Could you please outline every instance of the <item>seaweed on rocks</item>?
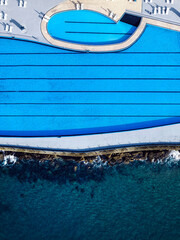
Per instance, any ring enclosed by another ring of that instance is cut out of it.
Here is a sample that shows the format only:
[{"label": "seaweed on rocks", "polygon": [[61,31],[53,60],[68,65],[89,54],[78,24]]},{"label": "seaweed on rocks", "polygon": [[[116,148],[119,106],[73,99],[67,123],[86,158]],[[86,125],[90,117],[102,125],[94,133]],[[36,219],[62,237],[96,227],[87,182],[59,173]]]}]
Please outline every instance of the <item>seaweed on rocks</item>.
[{"label": "seaweed on rocks", "polygon": [[124,166],[128,165],[139,166],[144,162],[149,163],[155,163],[159,161],[165,162],[168,157],[172,151],[165,149],[160,151],[156,150],[146,151],[130,151],[125,152],[121,151],[119,152],[113,151],[103,155],[85,155],[87,154],[72,157],[70,156],[60,156],[56,154],[28,153],[21,152],[1,151],[0,154],[0,174],[7,174],[11,176],[15,176],[21,183],[26,182],[35,183],[38,179],[42,179],[50,181],[55,181],[60,184],[64,183],[67,181],[76,181],[80,183],[84,181],[87,181],[92,179],[96,181],[101,181],[104,179],[105,173],[113,174],[113,169],[124,175],[128,174],[125,170]]}]

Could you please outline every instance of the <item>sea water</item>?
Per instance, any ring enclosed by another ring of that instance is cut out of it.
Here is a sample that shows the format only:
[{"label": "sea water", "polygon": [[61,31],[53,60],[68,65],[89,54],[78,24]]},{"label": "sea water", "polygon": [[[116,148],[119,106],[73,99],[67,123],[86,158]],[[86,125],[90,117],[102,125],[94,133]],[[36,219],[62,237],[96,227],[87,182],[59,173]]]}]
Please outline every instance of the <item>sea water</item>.
[{"label": "sea water", "polygon": [[[1,166],[0,177],[0,240],[74,240],[84,239],[87,240],[148,240],[148,239],[155,240],[176,240],[180,239],[180,170],[179,153],[175,152],[171,152],[171,154],[165,162],[152,163],[142,162],[138,161],[128,165],[122,164],[111,167],[103,163],[99,159],[95,162],[89,177],[84,176],[82,165],[78,175],[72,178],[68,172],[71,166],[63,165],[66,170],[63,176],[58,175],[54,178],[43,177],[45,173],[38,175],[36,169],[24,168],[25,178],[8,170],[7,166]],[[31,174],[36,177],[30,178]]]}]

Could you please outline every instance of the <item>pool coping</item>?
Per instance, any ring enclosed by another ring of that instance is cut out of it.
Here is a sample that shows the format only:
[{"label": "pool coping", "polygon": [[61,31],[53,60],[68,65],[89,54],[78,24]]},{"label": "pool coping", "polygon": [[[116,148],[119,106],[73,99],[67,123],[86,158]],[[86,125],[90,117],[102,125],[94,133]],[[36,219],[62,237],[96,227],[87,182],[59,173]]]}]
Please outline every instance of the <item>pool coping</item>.
[{"label": "pool coping", "polygon": [[[51,44],[58,47],[65,49],[80,51],[87,52],[112,52],[126,49],[127,48],[134,44],[140,37],[144,31],[146,27],[147,23],[148,24],[180,32],[180,26],[175,24],[165,22],[164,20],[160,21],[158,20],[145,17],[142,17],[141,21],[135,32],[125,41],[120,43],[101,45],[90,45],[73,43],[52,38],[48,32],[47,27],[48,22],[51,17],[56,14],[62,12],[71,10],[75,10],[74,6],[74,2],[64,2],[59,4],[55,7],[51,9],[46,13],[42,19],[41,24],[41,31],[45,39]],[[106,16],[109,17],[106,10],[103,8],[97,5],[88,5],[88,4],[83,7],[83,10],[89,10],[97,12]],[[122,16],[123,15],[119,15],[117,19],[112,19],[116,24]],[[77,10],[80,11],[82,10]]]}]

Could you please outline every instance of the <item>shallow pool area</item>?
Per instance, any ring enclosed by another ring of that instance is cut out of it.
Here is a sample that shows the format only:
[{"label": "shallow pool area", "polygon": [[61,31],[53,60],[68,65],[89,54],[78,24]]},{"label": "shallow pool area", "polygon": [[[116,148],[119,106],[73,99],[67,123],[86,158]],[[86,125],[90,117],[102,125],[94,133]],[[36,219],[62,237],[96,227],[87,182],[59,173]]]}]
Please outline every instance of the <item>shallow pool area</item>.
[{"label": "shallow pool area", "polygon": [[79,11],[73,10],[69,10],[71,11],[66,11],[58,13],[52,16],[48,22],[47,27],[48,32],[53,38],[58,40],[65,41],[82,44],[97,45],[118,43],[122,42],[126,40],[133,34],[137,27],[121,21],[116,22],[110,18],[97,12],[88,10],[83,10]]}]

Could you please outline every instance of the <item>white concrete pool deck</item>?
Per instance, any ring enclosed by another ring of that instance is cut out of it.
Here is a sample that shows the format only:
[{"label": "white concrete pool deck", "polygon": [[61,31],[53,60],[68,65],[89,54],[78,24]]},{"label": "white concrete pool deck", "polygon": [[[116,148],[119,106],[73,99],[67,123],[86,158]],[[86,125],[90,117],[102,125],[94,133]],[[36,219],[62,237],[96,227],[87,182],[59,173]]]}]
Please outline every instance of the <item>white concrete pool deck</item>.
[{"label": "white concrete pool deck", "polygon": [[[84,45],[65,43],[62,45],[60,41],[56,42],[54,39],[50,38],[47,32],[47,27],[48,17],[50,17],[57,12],[76,8],[73,2],[69,1],[60,2],[59,0],[51,0],[47,1],[43,0],[27,0],[27,8],[17,6],[19,1],[9,0],[7,5],[0,5],[0,11],[7,14],[7,18],[0,20],[0,36],[5,36],[33,40],[38,42],[47,43],[61,47],[70,49],[74,49],[84,51],[114,51],[126,48],[133,44],[141,35],[147,23],[149,24],[173,30],[180,32],[180,19],[178,16],[178,11],[180,11],[180,0],[175,0],[173,7],[177,10],[176,14],[172,11],[170,15],[163,15],[159,14],[155,16],[148,13],[145,9],[150,6],[142,0],[137,0],[137,2],[130,2],[124,0],[104,1],[106,0],[95,1],[81,0],[84,9],[92,9],[108,16],[110,13],[106,10],[108,9],[117,15],[116,22],[126,10],[143,17],[140,25],[136,32],[125,42],[123,43],[104,46],[91,47]],[[83,136],[61,137],[35,138],[10,138],[0,137],[0,146],[10,146],[40,149],[48,149],[62,151],[87,151],[99,149],[110,149],[119,147],[154,144],[180,144],[180,124],[175,124],[173,125],[139,130],[104,134],[88,135]],[[7,30],[4,26],[8,25],[13,27],[12,32]],[[160,4],[159,0],[154,0],[152,4]],[[22,26],[23,30],[20,29]]]},{"label": "white concrete pool deck", "polygon": [[0,137],[0,146],[6,146],[35,149],[53,150],[62,151],[78,152],[83,151],[93,151],[97,150],[110,149],[122,147],[128,147],[141,145],[146,146],[154,144],[156,145],[169,144],[180,144],[180,124],[173,124],[173,125],[158,127],[132,131],[127,131],[114,133],[98,134],[77,136],[61,137],[39,137],[34,138],[30,137],[23,138],[25,137]]},{"label": "white concrete pool deck", "polygon": [[[64,1],[60,0],[20,0],[26,2],[25,7],[19,7],[19,0],[7,0],[7,5],[0,5],[0,36],[5,36],[31,40],[46,43],[65,48],[83,51],[114,51],[126,48],[132,45],[140,36],[145,28],[146,24],[150,24],[178,31],[180,31],[180,0],[174,0],[174,4],[169,4],[164,0],[139,0],[135,1],[131,0],[84,0],[78,1],[68,0]],[[125,42],[118,44],[106,45],[97,47],[79,44],[72,44],[67,42],[57,41],[50,36],[47,31],[47,23],[49,18],[54,14],[65,10],[76,9],[78,4],[80,4],[82,9],[90,9],[101,13],[113,19],[115,22],[119,20],[126,11],[142,17],[141,24],[135,33]],[[161,7],[159,8],[168,7],[169,9],[169,14],[152,14],[154,7]]]},{"label": "white concrete pool deck", "polygon": [[[81,4],[78,8],[82,9],[80,8],[83,3],[83,9],[96,11],[111,18],[115,22],[119,21],[119,20],[123,15],[126,11],[133,11],[134,15],[142,16],[142,19],[140,25],[131,37],[125,41],[121,43],[112,44],[104,45],[91,45],[79,44],[57,40],[52,37],[48,32],[47,27],[48,21],[54,14],[65,11],[75,9],[77,6],[74,1],[66,1],[49,10],[46,14],[42,20],[41,26],[41,30],[45,38],[53,45],[65,48],[79,51],[102,52],[108,52],[113,51],[122,50],[131,46],[140,37],[144,30],[147,24],[149,24],[173,30],[180,31],[180,26],[173,22],[173,17],[170,22],[163,20],[168,20],[169,16],[170,15],[166,15],[167,19],[163,16],[161,19],[161,14],[159,14],[157,19],[155,14],[155,17],[147,18],[149,17],[142,13],[142,6],[143,2],[139,0],[135,1],[120,0],[116,0],[112,2],[108,2],[103,0],[98,1],[98,5],[94,0],[81,0],[81,3],[78,2],[78,4]],[[121,6],[121,8],[118,7]]]}]

